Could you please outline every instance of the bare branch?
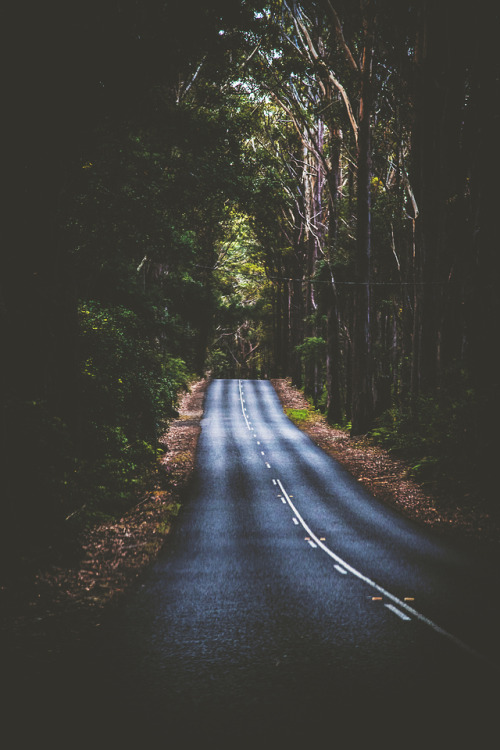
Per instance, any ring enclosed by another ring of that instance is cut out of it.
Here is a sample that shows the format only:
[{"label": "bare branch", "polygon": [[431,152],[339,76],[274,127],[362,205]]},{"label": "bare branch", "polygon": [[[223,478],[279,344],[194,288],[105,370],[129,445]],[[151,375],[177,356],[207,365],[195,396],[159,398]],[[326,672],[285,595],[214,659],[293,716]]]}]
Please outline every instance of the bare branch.
[{"label": "bare branch", "polygon": [[[291,14],[298,33],[304,46],[304,51],[310,61],[313,61],[325,71],[330,81],[333,85],[340,93],[344,102],[352,128],[357,148],[359,129],[349,98],[345,89],[315,48],[310,35],[302,19],[298,18],[298,14],[291,13],[290,9],[285,5]],[[355,66],[355,70],[359,72],[356,64],[351,54],[352,60]],[[307,40],[305,44],[303,37]],[[332,6],[332,11],[335,12]]]},{"label": "bare branch", "polygon": [[344,101],[353,132],[355,140],[357,147],[358,141],[358,135],[359,127],[356,121],[350,102],[348,95],[344,88],[327,67],[325,63],[321,61],[328,72],[329,77],[334,86],[338,89]]},{"label": "bare branch", "polygon": [[206,55],[205,54],[201,61],[191,79],[187,85],[180,83],[177,95],[176,103],[179,104],[180,102],[188,92],[191,87],[196,79],[206,59]]},{"label": "bare branch", "polygon": [[253,57],[259,49],[261,45],[261,41],[259,41],[259,42],[248,57],[243,62],[240,67],[242,69],[251,61]]},{"label": "bare branch", "polygon": [[326,6],[332,18],[338,38],[346,56],[346,58],[350,66],[355,72],[359,72],[359,68],[345,40],[340,20],[336,11],[329,0],[326,0]]}]

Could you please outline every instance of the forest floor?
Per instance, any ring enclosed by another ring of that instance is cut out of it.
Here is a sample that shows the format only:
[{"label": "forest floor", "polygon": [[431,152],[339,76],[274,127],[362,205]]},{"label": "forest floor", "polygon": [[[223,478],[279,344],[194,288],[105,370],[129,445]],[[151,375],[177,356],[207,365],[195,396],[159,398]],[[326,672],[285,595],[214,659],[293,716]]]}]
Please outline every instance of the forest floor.
[{"label": "forest floor", "polygon": [[78,540],[78,548],[69,558],[54,551],[50,557],[32,561],[19,575],[0,575],[0,636],[8,653],[23,653],[24,658],[39,659],[43,650],[48,658],[83,639],[100,626],[105,616],[156,558],[164,543],[180,508],[194,468],[205,394],[209,382],[204,379],[193,383],[180,400],[177,415],[160,441],[165,450],[160,460],[157,485],[118,521],[100,524],[81,534]]},{"label": "forest floor", "polygon": [[[5,647],[12,651],[32,652],[36,659],[42,650],[49,656],[63,650],[68,643],[78,642],[101,626],[103,619],[147,569],[167,541],[169,531],[182,504],[194,467],[208,380],[194,382],[180,400],[178,417],[171,424],[162,441],[165,451],[160,463],[158,485],[119,521],[101,524],[81,536],[79,554],[69,562],[44,563],[34,567],[28,577],[0,580],[0,629]],[[273,379],[272,383],[284,407],[309,411],[307,418],[298,425],[324,450],[340,463],[374,495],[414,519],[450,536],[497,544],[500,540],[500,527],[483,508],[467,499],[441,492],[430,493],[409,477],[409,465],[363,439],[352,438],[344,431],[330,427],[324,418],[312,409],[303,395],[285,379]]]}]

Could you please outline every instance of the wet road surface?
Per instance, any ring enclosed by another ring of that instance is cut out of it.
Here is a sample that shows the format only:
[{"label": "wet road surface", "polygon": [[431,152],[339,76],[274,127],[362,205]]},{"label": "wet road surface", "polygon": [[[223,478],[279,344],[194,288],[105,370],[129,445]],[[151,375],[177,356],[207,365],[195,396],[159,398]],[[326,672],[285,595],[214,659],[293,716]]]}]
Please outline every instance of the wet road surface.
[{"label": "wet road surface", "polygon": [[53,704],[63,705],[68,725],[82,736],[115,738],[117,748],[128,741],[151,741],[163,747],[302,747],[312,745],[346,748],[365,747],[367,743],[388,747],[489,747],[498,705],[498,568],[494,554],[451,544],[378,501],[286,418],[271,383],[262,381],[215,380],[207,393],[194,480],[180,517],[158,562],[103,627],[98,639],[61,668]]}]

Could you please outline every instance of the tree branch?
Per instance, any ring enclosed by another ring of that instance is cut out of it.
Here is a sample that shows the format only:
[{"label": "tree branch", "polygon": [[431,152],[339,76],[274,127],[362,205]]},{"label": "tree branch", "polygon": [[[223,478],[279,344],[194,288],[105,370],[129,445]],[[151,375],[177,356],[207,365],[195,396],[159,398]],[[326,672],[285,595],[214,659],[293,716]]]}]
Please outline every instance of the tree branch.
[{"label": "tree branch", "polygon": [[346,58],[350,66],[355,72],[359,72],[358,66],[345,40],[345,39],[340,21],[336,11],[329,0],[326,0],[325,4],[331,16],[338,38],[346,56]]},{"label": "tree branch", "polygon": [[[310,62],[314,62],[325,71],[330,81],[333,85],[340,93],[344,102],[352,129],[357,147],[358,143],[358,133],[359,129],[349,98],[345,89],[340,82],[334,75],[325,61],[315,48],[310,35],[302,19],[298,17],[298,13],[292,13],[285,2],[285,6],[291,15],[298,34],[304,46],[303,54],[305,54]],[[351,54],[352,61],[355,66],[355,70],[359,72],[356,64]],[[305,37],[307,44],[304,41],[303,37]]]}]

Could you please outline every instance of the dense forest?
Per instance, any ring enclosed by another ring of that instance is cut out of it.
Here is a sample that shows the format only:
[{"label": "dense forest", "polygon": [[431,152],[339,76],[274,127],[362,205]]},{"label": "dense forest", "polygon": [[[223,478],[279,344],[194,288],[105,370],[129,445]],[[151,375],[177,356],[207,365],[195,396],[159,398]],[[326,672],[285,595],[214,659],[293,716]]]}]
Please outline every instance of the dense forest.
[{"label": "dense forest", "polygon": [[467,491],[494,502],[499,380],[497,371],[499,254],[496,174],[499,116],[498,6],[490,3],[460,4],[446,0],[269,0],[212,0],[198,6],[173,0],[50,1],[10,6],[5,15],[4,167],[7,196],[0,301],[2,348],[2,549],[72,531],[130,507],[151,483],[157,466],[159,437],[175,413],[178,393],[199,377],[290,378],[331,421],[408,457],[421,480],[450,477]]}]

